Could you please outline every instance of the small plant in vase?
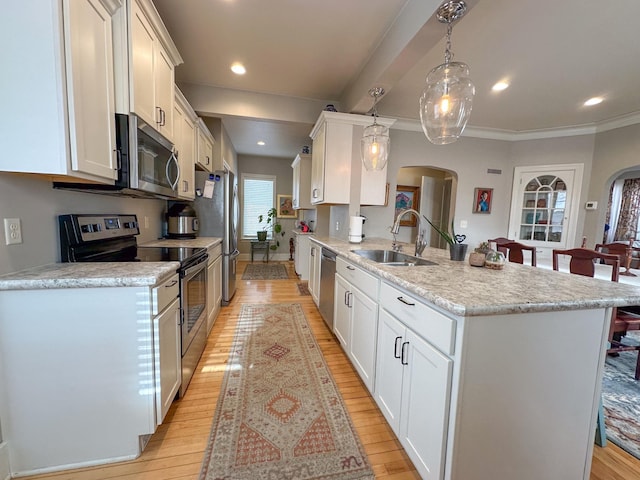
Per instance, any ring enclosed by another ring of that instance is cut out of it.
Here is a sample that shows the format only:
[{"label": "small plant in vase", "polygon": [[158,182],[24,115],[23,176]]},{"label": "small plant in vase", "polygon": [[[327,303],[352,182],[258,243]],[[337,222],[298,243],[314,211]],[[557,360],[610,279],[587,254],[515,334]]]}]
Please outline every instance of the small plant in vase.
[{"label": "small plant in vase", "polygon": [[271,230],[275,244],[270,246],[270,250],[277,250],[280,244],[278,237],[278,235],[284,238],[285,232],[277,219],[277,209],[274,207],[269,209],[266,214],[262,214],[258,216],[258,223],[262,224],[264,222],[265,224],[263,229],[257,232],[257,237],[258,241],[266,241],[269,230]]},{"label": "small plant in vase", "polygon": [[503,253],[496,251],[492,250],[486,254],[485,261],[485,267],[490,269],[499,270],[503,269],[504,265],[505,265],[506,261],[505,257]]},{"label": "small plant in vase", "polygon": [[463,243],[466,238],[466,235],[459,235],[455,234],[454,225],[454,221],[451,222],[451,234],[448,232],[438,227],[425,216],[423,214],[423,217],[440,235],[449,245],[450,256],[450,260],[463,261],[465,257],[468,245]]},{"label": "small plant in vase", "polygon": [[485,263],[486,256],[491,250],[489,242],[481,242],[478,247],[475,248],[473,252],[470,253],[469,258],[469,264],[473,266],[483,267]]}]

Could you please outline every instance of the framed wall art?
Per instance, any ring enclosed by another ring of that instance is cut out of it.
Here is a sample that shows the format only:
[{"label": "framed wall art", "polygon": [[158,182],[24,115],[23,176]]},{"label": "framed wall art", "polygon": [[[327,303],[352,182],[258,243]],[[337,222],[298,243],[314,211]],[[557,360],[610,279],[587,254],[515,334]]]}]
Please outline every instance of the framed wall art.
[{"label": "framed wall art", "polygon": [[297,211],[293,208],[292,199],[292,195],[277,194],[277,218],[297,218]]},{"label": "framed wall art", "polygon": [[480,187],[474,189],[474,196],[473,213],[489,214],[491,211],[493,192],[493,188],[488,188]]},{"label": "framed wall art", "polygon": [[[401,210],[411,208],[419,212],[420,194],[420,188],[417,186],[413,186],[397,185],[396,190],[394,218],[395,219]],[[406,226],[415,227],[417,223],[415,215],[408,215],[400,221],[400,226]]]}]

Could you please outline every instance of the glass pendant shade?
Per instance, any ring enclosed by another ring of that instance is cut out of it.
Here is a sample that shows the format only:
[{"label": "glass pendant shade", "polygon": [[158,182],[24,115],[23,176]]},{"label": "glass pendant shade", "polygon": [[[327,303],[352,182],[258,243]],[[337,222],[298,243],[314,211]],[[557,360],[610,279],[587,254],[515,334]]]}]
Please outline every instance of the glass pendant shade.
[{"label": "glass pendant shade", "polygon": [[377,124],[374,119],[374,124],[368,126],[364,129],[363,136],[361,140],[361,152],[362,160],[366,170],[371,171],[376,171],[383,170],[387,163],[390,144],[389,129],[382,125]]},{"label": "glass pendant shade", "polygon": [[475,88],[469,77],[469,68],[465,63],[457,62],[449,62],[440,65],[431,70],[427,76],[425,88],[420,99],[420,118],[422,127],[426,136],[432,144],[442,145],[451,143],[457,140],[461,135],[471,114],[473,100],[475,93]]}]

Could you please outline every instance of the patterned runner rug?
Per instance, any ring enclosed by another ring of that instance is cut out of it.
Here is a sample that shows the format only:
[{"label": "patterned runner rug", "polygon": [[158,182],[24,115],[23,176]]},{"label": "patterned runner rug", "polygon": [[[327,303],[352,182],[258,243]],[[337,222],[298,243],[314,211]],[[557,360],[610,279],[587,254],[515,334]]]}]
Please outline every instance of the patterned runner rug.
[{"label": "patterned runner rug", "polygon": [[[605,414],[606,433],[608,439],[640,460],[640,381],[635,380],[634,376],[638,352],[621,352],[618,357],[607,356],[605,366],[603,380],[603,403]],[[636,332],[630,332],[625,338],[625,343],[633,343],[640,344],[640,334]]]},{"label": "patterned runner rug", "polygon": [[251,264],[247,264],[242,276],[242,280],[267,280],[288,279],[288,273],[285,265],[281,264],[249,263]]},{"label": "patterned runner rug", "polygon": [[299,292],[300,295],[311,295],[309,290],[308,287],[308,282],[304,281],[305,282],[301,282],[297,283],[297,285]]},{"label": "patterned runner rug", "polygon": [[290,480],[306,480],[315,479],[332,480],[375,479],[374,475],[331,375],[299,304],[244,304],[242,308],[220,395],[199,480]]}]

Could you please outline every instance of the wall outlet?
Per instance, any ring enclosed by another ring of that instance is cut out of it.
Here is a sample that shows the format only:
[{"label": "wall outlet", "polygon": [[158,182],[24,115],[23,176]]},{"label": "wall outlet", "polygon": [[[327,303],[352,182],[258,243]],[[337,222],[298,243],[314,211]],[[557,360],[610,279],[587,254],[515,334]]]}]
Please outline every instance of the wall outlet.
[{"label": "wall outlet", "polygon": [[17,244],[21,244],[22,242],[21,224],[19,218],[4,218],[5,235],[6,245]]},{"label": "wall outlet", "polygon": [[340,222],[338,221],[336,221],[335,230],[338,231],[340,230]]}]

